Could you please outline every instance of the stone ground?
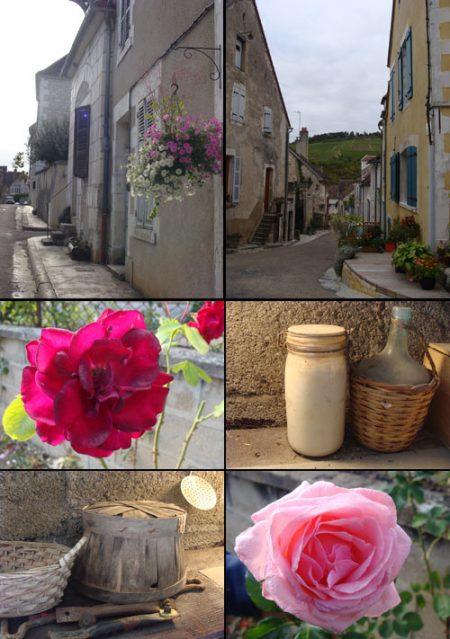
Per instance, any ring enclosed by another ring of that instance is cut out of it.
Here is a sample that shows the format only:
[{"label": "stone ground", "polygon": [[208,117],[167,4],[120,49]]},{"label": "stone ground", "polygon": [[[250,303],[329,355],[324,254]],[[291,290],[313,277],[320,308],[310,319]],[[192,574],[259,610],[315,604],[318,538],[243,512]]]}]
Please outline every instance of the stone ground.
[{"label": "stone ground", "polygon": [[22,230],[21,217],[17,211],[17,207],[12,205],[0,205],[0,298],[6,299],[35,297],[35,286],[29,263],[26,247],[26,240],[31,237],[34,233]]},{"label": "stone ground", "polygon": [[298,298],[326,299],[338,297],[335,292],[322,287],[319,281],[327,270],[333,266],[337,247],[337,242],[333,234],[329,233],[307,243],[255,252],[230,254],[226,256],[227,297],[234,299],[281,299]]}]

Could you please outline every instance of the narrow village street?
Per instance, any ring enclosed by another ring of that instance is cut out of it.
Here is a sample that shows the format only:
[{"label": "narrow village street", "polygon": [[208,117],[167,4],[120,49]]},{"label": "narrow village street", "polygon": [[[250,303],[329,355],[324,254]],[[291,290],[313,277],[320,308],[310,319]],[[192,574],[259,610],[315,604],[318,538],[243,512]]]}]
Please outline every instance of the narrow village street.
[{"label": "narrow village street", "polygon": [[227,298],[250,298],[259,299],[263,298],[278,299],[337,298],[337,294],[322,287],[319,281],[328,269],[333,266],[337,245],[336,238],[331,232],[306,244],[239,253],[227,255]]},{"label": "narrow village street", "polygon": [[33,236],[33,232],[22,230],[21,220],[18,216],[17,207],[13,205],[0,205],[0,298],[33,298],[36,292],[35,283],[30,269],[26,246],[27,239]]}]

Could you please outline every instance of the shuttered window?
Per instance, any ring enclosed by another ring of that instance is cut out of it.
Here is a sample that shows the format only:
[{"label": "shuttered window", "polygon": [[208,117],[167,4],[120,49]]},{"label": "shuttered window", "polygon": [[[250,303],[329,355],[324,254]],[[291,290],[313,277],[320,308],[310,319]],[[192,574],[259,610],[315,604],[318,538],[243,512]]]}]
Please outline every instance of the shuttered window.
[{"label": "shuttered window", "polygon": [[75,109],[75,116],[74,150],[74,177],[87,178],[89,173],[89,155],[90,133],[90,106],[86,106]]},{"label": "shuttered window", "polygon": [[131,26],[131,0],[120,0],[120,5],[121,9],[120,16],[120,45],[123,49],[130,36]]},{"label": "shuttered window", "polygon": [[391,200],[398,203],[400,199],[400,157],[398,153],[391,156],[390,167],[391,165]]},{"label": "shuttered window", "polygon": [[[146,98],[138,104],[136,112],[136,121],[138,144],[139,148],[145,140],[145,133],[151,125],[154,119],[154,116],[150,100]],[[135,206],[135,212],[137,225],[150,230],[154,230],[154,220],[150,219],[150,215],[154,206],[154,198],[136,197]]]},{"label": "shuttered window", "polygon": [[233,177],[232,200],[232,204],[238,204],[240,200],[241,178],[241,158],[235,155],[233,165]]},{"label": "shuttered window", "polygon": [[246,91],[245,86],[238,84],[234,84],[233,88],[232,97],[232,120],[236,122],[243,122],[245,117],[245,109]]},{"label": "shuttered window", "polygon": [[240,37],[238,36],[236,40],[235,66],[239,69],[243,70],[244,43],[244,40]]},{"label": "shuttered window", "polygon": [[273,116],[272,109],[269,107],[264,107],[264,111],[263,132],[266,134],[271,134],[273,130]]},{"label": "shuttered window", "polygon": [[391,69],[390,82],[390,117],[391,121],[394,121],[395,117],[395,105],[396,101],[395,96],[395,69]]},{"label": "shuttered window", "polygon": [[404,110],[403,109],[404,103],[404,76],[403,59],[402,50],[401,50],[398,57],[398,70],[397,74],[398,80],[398,106],[400,111]]},{"label": "shuttered window", "polygon": [[412,30],[410,29],[406,38],[404,46],[405,50],[405,54],[404,56],[406,61],[405,78],[405,98],[409,100],[413,97],[413,62],[412,39]]},{"label": "shuttered window", "polygon": [[409,206],[416,207],[417,205],[417,147],[409,147],[406,151],[407,167],[407,203]]}]

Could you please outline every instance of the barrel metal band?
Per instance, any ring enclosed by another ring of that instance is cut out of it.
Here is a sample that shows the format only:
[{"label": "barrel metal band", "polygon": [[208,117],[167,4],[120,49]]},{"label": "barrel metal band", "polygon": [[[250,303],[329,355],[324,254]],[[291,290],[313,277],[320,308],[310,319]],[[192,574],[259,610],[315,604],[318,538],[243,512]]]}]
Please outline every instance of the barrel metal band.
[{"label": "barrel metal band", "polygon": [[294,354],[299,353],[323,354],[332,353],[337,353],[345,350],[345,345],[337,346],[334,348],[325,349],[321,347],[317,347],[317,348],[309,346],[307,347],[303,347],[296,345],[290,344],[292,343],[287,342],[287,348],[288,352],[290,352]]}]

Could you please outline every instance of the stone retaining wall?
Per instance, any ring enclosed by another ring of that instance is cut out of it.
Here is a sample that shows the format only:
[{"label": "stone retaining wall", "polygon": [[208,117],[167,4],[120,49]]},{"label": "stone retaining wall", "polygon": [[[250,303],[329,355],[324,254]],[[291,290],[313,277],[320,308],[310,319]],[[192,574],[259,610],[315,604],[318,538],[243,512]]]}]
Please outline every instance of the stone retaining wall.
[{"label": "stone retaining wall", "polygon": [[[198,402],[205,399],[207,412],[223,400],[224,368],[222,353],[211,352],[203,356],[189,348],[173,348],[173,362],[189,359],[202,368],[212,377],[213,381],[210,385],[203,382],[197,387],[193,387],[184,382],[180,374],[172,386],[167,402],[165,425],[161,432],[160,445],[160,468],[175,467],[183,439],[192,422]],[[20,389],[22,371],[26,363],[25,344],[39,336],[41,330],[32,328],[0,325],[0,367],[0,415]],[[192,440],[185,462],[185,468],[223,468],[224,444],[223,417],[209,420],[200,426]],[[107,461],[110,468],[151,468],[153,435],[149,433],[140,439],[137,446],[136,467],[132,455],[122,452],[116,454]],[[39,446],[53,457],[65,456],[70,449],[67,445],[53,447],[42,443],[36,436],[30,444]],[[83,468],[99,468],[99,462],[93,458],[81,456]],[[4,367],[9,371],[5,374],[1,373]]]},{"label": "stone retaining wall", "polygon": [[[450,342],[450,302],[414,302],[356,301],[316,302],[227,302],[227,424],[231,427],[285,426],[284,383],[284,370],[286,350],[284,346],[278,346],[277,339],[279,334],[293,324],[310,323],[325,323],[343,325],[349,332],[349,358],[353,361],[375,354],[384,346],[389,329],[391,312],[393,305],[411,306],[413,310],[413,327],[421,332],[427,342]],[[413,336],[410,341],[411,353],[421,361],[423,350],[417,338]]]},{"label": "stone retaining wall", "polygon": [[186,502],[180,491],[180,481],[189,473],[181,471],[149,472],[120,471],[116,472],[96,471],[0,471],[0,540],[25,540],[54,541],[71,545],[79,539],[82,533],[81,511],[84,506],[100,501],[123,499],[142,499],[159,500],[179,505],[188,512],[185,548],[201,548],[223,544],[224,501],[223,494],[223,472],[215,471],[197,473],[211,483],[217,494],[217,506],[211,511],[202,511],[195,509]]}]

